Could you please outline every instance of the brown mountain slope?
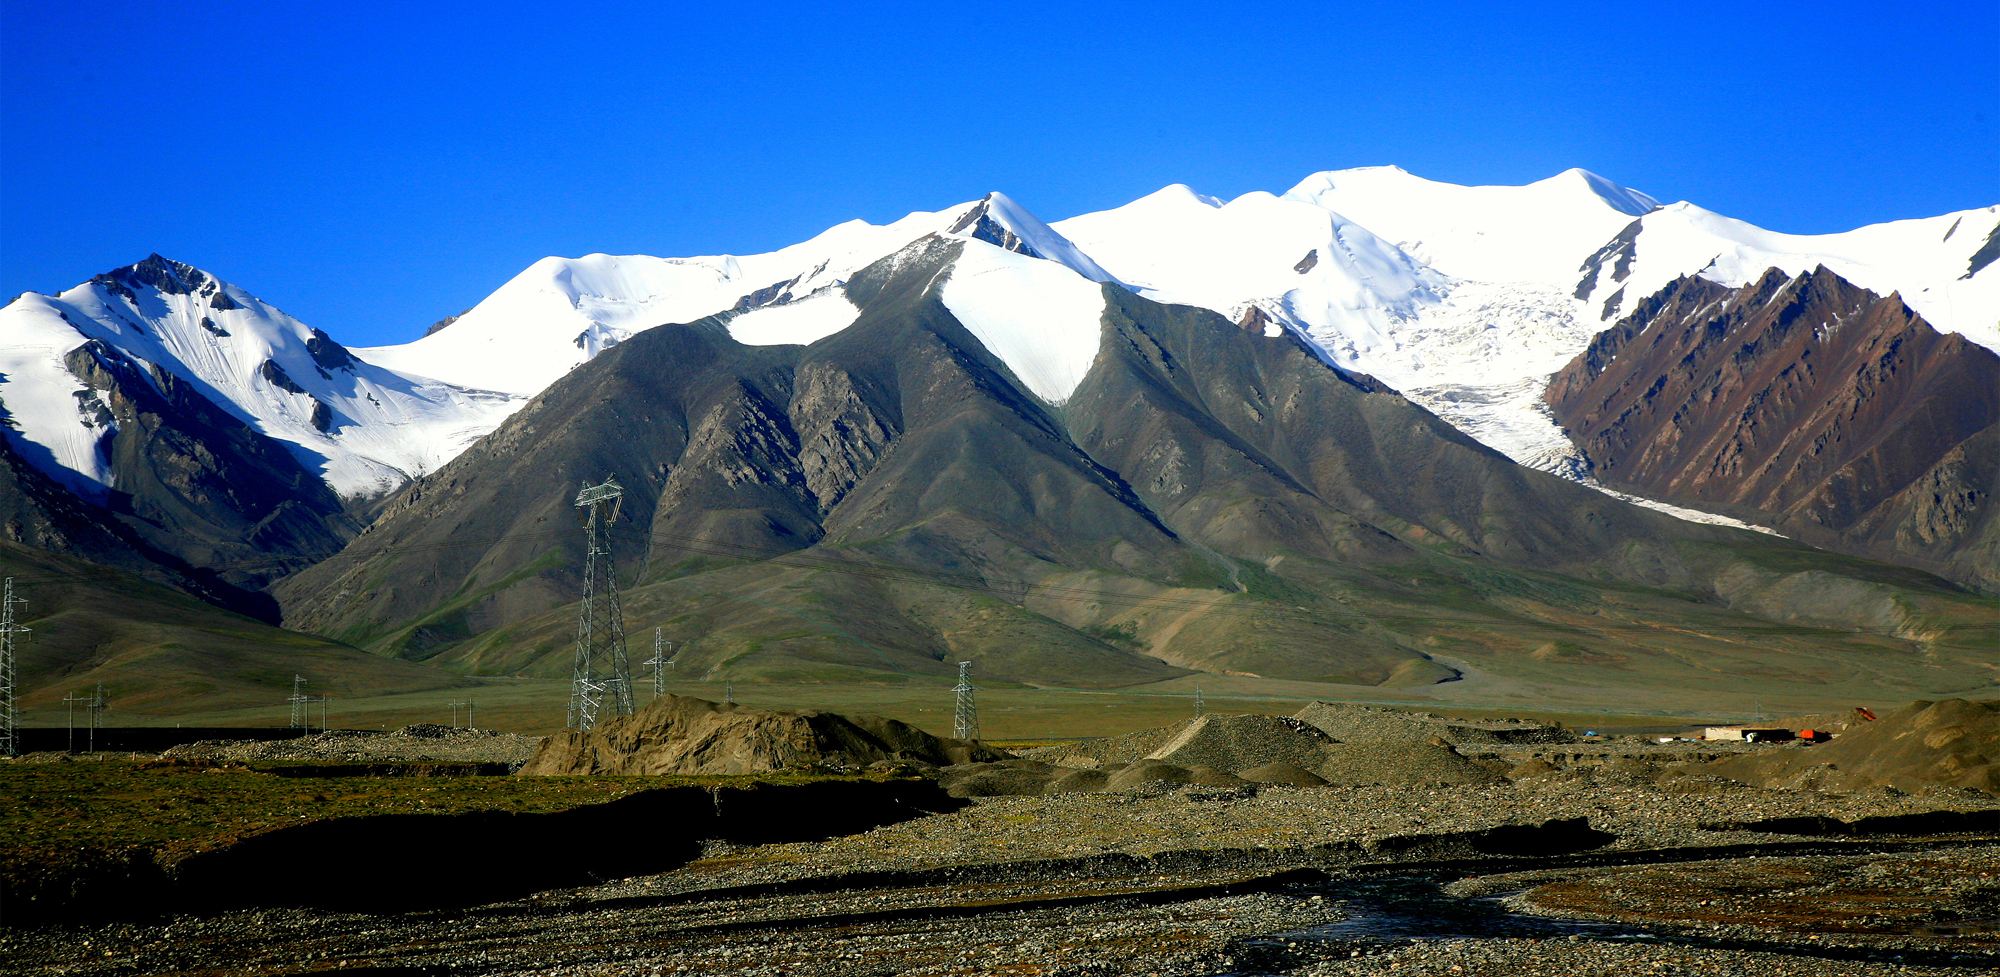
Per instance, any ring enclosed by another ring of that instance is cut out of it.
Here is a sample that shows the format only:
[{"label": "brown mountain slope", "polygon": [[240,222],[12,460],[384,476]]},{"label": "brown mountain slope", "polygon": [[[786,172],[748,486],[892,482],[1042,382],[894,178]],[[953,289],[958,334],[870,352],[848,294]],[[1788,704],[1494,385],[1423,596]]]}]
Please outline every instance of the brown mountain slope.
[{"label": "brown mountain slope", "polygon": [[1648,496],[1745,514],[1812,544],[1922,567],[1986,589],[2000,589],[2000,517],[1996,517],[1994,447],[2000,436],[2000,357],[1956,335],[1941,335],[1893,296],[1876,296],[1821,268],[1792,278],[1774,270],[1757,282],[1737,289],[1692,277],[1679,279],[1597,339],[1553,379],[1545,400],[1603,482]]}]

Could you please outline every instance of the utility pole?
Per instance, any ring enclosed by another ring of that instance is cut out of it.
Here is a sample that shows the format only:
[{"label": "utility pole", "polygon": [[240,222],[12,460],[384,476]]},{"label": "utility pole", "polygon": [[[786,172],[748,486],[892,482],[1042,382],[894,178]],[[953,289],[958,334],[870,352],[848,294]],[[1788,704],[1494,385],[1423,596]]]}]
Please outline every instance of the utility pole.
[{"label": "utility pole", "polygon": [[67,740],[66,753],[74,753],[74,730],[73,717],[75,704],[79,702],[89,702],[88,698],[71,693],[63,699],[66,705],[66,728]]},{"label": "utility pole", "polygon": [[977,740],[979,733],[979,725],[974,694],[976,690],[970,679],[971,661],[963,661],[959,663],[958,683],[955,688],[954,737],[968,741]]},{"label": "utility pole", "polygon": [[461,701],[449,703],[453,715],[452,724],[454,728],[459,728],[459,711],[462,707],[465,711],[465,727],[470,728],[472,724],[474,702],[470,701]]},{"label": "utility pole", "polygon": [[595,726],[607,697],[616,716],[630,716],[634,711],[631,677],[616,576],[610,548],[610,529],[622,508],[622,488],[612,476],[598,486],[583,485],[573,504],[585,512],[583,522],[587,543],[582,602],[580,606],[574,672],[566,727],[587,732]]},{"label": "utility pole", "polygon": [[674,661],[666,655],[666,651],[674,644],[663,639],[663,627],[656,627],[653,644],[653,657],[644,663],[652,668],[654,697],[657,698],[664,694],[664,670],[674,666]]},{"label": "utility pole", "polygon": [[12,757],[19,754],[15,685],[16,663],[15,634],[29,632],[29,628],[16,623],[15,606],[26,601],[15,596],[13,577],[5,578],[4,593],[0,593],[0,755]]},{"label": "utility pole", "polygon": [[733,682],[726,682],[725,687],[725,704],[732,705],[736,702],[733,697]]},{"label": "utility pole", "polygon": [[107,704],[102,682],[98,682],[95,687],[95,691],[87,706],[89,715],[89,752],[95,754],[95,732],[101,724],[101,715]]}]

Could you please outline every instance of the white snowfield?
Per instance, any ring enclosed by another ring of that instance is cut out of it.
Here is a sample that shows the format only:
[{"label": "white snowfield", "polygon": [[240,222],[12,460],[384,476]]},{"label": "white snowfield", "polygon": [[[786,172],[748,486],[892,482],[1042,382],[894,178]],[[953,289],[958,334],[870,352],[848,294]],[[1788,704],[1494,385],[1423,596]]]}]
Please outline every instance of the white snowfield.
[{"label": "white snowfield", "polygon": [[[761,255],[676,258],[598,255],[538,260],[443,330],[407,344],[352,350],[366,364],[322,379],[303,345],[311,330],[232,286],[222,286],[243,310],[205,311],[184,295],[142,295],[136,308],[92,282],[53,298],[29,293],[0,311],[0,394],[31,459],[75,481],[106,482],[94,411],[82,411],[62,356],[88,338],[102,338],[135,357],[200,381],[218,404],[299,449],[345,496],[386,492],[410,473],[443,464],[568,370],[642,330],[719,315],[734,339],[750,345],[808,344],[843,331],[860,316],[844,287],[859,270],[932,235],[964,240],[957,265],[932,283],[946,307],[1040,399],[1063,403],[1097,359],[1105,282],[1154,299],[1212,309],[1234,321],[1262,320],[1266,336],[1303,335],[1335,366],[1376,376],[1516,461],[1589,482],[1588,472],[1539,401],[1549,377],[1614,320],[1678,275],[1695,274],[1735,286],[1777,267],[1793,273],[1822,264],[1864,287],[1901,296],[1936,326],[2000,350],[2000,262],[1967,277],[1974,255],[2000,228],[2000,206],[1811,237],[1774,233],[1682,203],[1660,206],[1653,198],[1579,169],[1523,186],[1462,186],[1422,179],[1391,166],[1314,173],[1281,196],[1256,191],[1226,202],[1177,184],[1113,209],[1047,224],[1002,194],[877,226],[852,220],[799,244]],[[278,389],[258,372],[273,359],[308,395]],[[338,421],[328,433],[313,428],[309,396],[329,405]],[[1623,240],[1586,288],[1584,264]],[[204,314],[230,332],[226,339],[198,326]]]},{"label": "white snowfield", "polygon": [[949,311],[1036,396],[1055,405],[1067,401],[1088,372],[1098,354],[1105,303],[1101,285],[1056,262],[1032,258],[976,240],[966,242],[942,287],[940,298]]},{"label": "white snowfield", "polygon": [[1225,204],[1176,184],[1120,208],[1061,221],[1052,227],[1094,256],[1105,269],[1140,295],[1164,302],[1206,307],[1238,320],[1254,305],[1276,322],[1311,336],[1338,364],[1363,369],[1375,356],[1395,351],[1400,326],[1440,300],[1449,280],[1346,217],[1310,203],[1254,192]]},{"label": "white snowfield", "polygon": [[1390,241],[1438,272],[1457,278],[1501,282],[1534,282],[1573,288],[1579,278],[1578,265],[1633,220],[1659,206],[1653,198],[1577,168],[1525,186],[1463,186],[1422,179],[1392,165],[1316,173],[1296,185],[1284,196],[1343,214]]}]

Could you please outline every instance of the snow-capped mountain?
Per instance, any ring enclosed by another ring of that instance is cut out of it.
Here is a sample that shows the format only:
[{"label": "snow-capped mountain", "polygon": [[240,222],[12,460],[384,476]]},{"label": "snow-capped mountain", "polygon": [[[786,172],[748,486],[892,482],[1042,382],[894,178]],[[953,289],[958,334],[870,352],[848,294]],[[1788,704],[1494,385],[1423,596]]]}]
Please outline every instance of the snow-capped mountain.
[{"label": "snow-capped mountain", "polygon": [[242,289],[188,265],[155,255],[55,295],[25,293],[0,311],[0,395],[22,454],[86,495],[118,487],[108,443],[116,423],[72,356],[92,344],[133,364],[157,388],[173,378],[256,431],[285,445],[307,470],[318,474],[344,498],[377,496],[398,487],[412,475],[443,465],[519,406],[523,399],[405,375],[359,359],[333,339]]},{"label": "snow-capped mountain", "polygon": [[0,391],[24,458],[85,490],[112,482],[105,419],[65,358],[90,340],[185,380],[232,415],[282,442],[343,497],[376,496],[445,463],[570,369],[645,329],[722,315],[732,338],[749,345],[808,344],[848,329],[860,312],[845,287],[856,271],[930,236],[968,241],[940,293],[948,308],[1041,399],[1063,403],[1097,357],[1104,282],[1156,300],[1211,309],[1267,337],[1300,336],[1341,369],[1373,375],[1519,462],[1584,478],[1588,472],[1541,401],[1549,377],[1635,303],[1684,273],[1738,285],[1773,267],[1792,272],[1822,264],[1876,292],[1895,291],[1939,328],[2000,349],[2000,206],[1819,236],[1779,235],[1681,203],[1669,204],[1579,169],[1523,186],[1462,186],[1423,179],[1391,166],[1317,172],[1281,195],[1255,191],[1225,202],[1176,184],[1117,208],[1047,224],[1003,194],[878,225],[849,221],[799,244],[759,255],[548,257],[533,264],[450,324],[408,344],[346,350],[331,338],[209,274],[156,257],[53,296],[26,294],[0,311]]},{"label": "snow-capped mountain", "polygon": [[1941,332],[1960,332],[1982,346],[2000,350],[2000,275],[1986,271],[2000,255],[2000,205],[1924,218],[1883,223],[1834,234],[1796,235],[1771,232],[1682,201],[1644,215],[1619,233],[1587,262],[1575,294],[1606,323],[1627,316],[1645,299],[1686,273],[1737,288],[1759,280],[1771,268],[1794,276],[1824,266],[1853,284],[1883,295],[1894,293]]},{"label": "snow-capped mountain", "polygon": [[1004,195],[995,192],[981,200],[938,211],[914,213],[884,226],[851,220],[804,242],[766,254],[669,258],[596,254],[575,258],[548,257],[535,263],[446,327],[409,344],[356,350],[359,356],[389,368],[473,387],[530,396],[589,358],[643,330],[731,311],[752,313],[736,319],[736,338],[749,344],[806,343],[851,324],[855,311],[838,290],[854,272],[926,235],[939,234],[984,241],[1010,251],[1058,263],[1093,281],[1110,279],[1089,257]]}]

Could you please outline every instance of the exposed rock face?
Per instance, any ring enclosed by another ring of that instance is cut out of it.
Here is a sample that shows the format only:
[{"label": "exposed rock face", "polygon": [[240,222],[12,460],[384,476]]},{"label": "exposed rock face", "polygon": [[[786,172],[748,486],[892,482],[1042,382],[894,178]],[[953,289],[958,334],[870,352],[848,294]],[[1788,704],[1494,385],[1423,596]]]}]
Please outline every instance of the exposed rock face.
[{"label": "exposed rock face", "polygon": [[[67,354],[66,365],[93,393],[78,406],[97,413],[104,431],[102,448],[114,473],[114,485],[92,516],[112,535],[129,539],[171,568],[254,561],[261,565],[223,572],[222,578],[235,585],[255,586],[336,552],[355,529],[338,497],[284,447],[219,408],[175,374],[156,367],[149,370],[104,343],[93,339]],[[239,600],[227,604],[245,610]]]},{"label": "exposed rock face", "polygon": [[1573,294],[1577,299],[1585,299],[1596,291],[1599,280],[1609,268],[1609,282],[1622,283],[1629,277],[1632,264],[1637,255],[1637,239],[1644,225],[1641,221],[1635,220],[1624,228],[1619,234],[1584,261],[1578,270],[1583,276]]},{"label": "exposed rock face", "polygon": [[939,738],[896,720],[864,716],[850,717],[832,713],[767,711],[667,694],[639,710],[634,716],[609,719],[590,732],[566,731],[549,738],[521,770],[521,775],[595,774],[604,775],[728,775],[779,772],[851,772],[877,764],[939,766],[1000,758],[1004,755],[968,742]]},{"label": "exposed rock face", "polygon": [[799,372],[789,412],[799,435],[798,458],[806,483],[822,513],[830,513],[856,484],[871,471],[898,432],[894,419],[883,416],[856,388],[853,374],[818,364],[809,364]]},{"label": "exposed rock face", "polygon": [[2000,588],[2000,519],[1996,517],[1994,445],[2000,417],[2000,357],[1956,335],[1940,335],[1895,297],[1879,297],[1820,269],[1791,278],[1775,271],[1739,290],[1690,276],[1677,281],[1597,339],[1553,379],[1545,400],[1604,482],[1657,498],[1744,513],[1817,545],[1918,565],[1988,589]]},{"label": "exposed rock face", "polygon": [[951,234],[964,234],[974,239],[996,245],[1006,250],[1032,257],[1046,257],[990,215],[992,199],[990,195],[964,214],[950,229]]}]

